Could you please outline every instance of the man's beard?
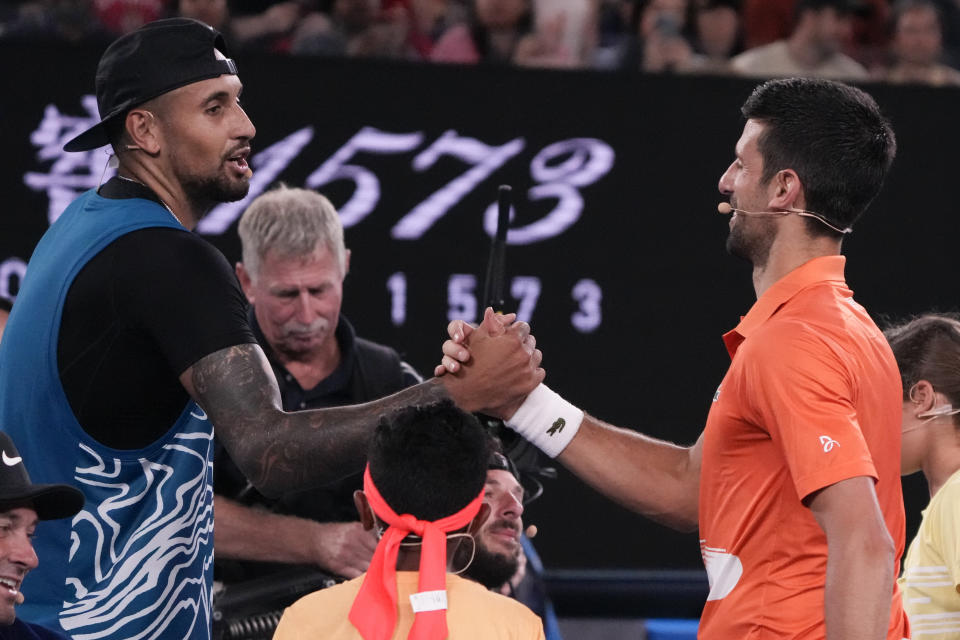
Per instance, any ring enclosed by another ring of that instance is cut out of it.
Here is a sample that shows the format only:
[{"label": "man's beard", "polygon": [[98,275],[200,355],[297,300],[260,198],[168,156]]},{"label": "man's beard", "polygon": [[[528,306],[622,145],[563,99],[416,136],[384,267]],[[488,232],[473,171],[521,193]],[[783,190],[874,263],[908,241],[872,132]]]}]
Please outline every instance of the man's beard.
[{"label": "man's beard", "polygon": [[474,559],[465,572],[467,577],[483,585],[488,589],[497,589],[501,587],[516,574],[519,564],[519,559],[516,555],[512,556],[490,552],[478,541]]},{"label": "man's beard", "polygon": [[775,226],[772,220],[762,217],[752,217],[742,216],[731,228],[726,241],[726,249],[730,254],[748,261],[756,268],[762,268],[766,265],[775,235]]},{"label": "man's beard", "polygon": [[249,181],[232,182],[226,175],[222,174],[211,176],[201,176],[193,175],[181,176],[181,184],[189,200],[201,217],[205,216],[214,206],[221,203],[237,201],[243,199],[249,191]]}]

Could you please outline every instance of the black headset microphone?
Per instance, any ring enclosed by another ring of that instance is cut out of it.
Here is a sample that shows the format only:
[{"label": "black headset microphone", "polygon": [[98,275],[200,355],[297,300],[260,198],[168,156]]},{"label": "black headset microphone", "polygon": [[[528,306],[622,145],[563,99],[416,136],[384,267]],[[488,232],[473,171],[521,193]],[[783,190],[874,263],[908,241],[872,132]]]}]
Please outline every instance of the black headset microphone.
[{"label": "black headset microphone", "polygon": [[729,202],[720,202],[717,206],[718,212],[722,214],[732,214],[748,216],[780,216],[794,214],[801,216],[814,218],[826,226],[841,234],[847,234],[852,232],[852,228],[848,227],[842,229],[829,222],[823,215],[804,210],[796,209],[786,209],[779,211],[773,211],[753,212],[740,209],[733,207]]},{"label": "black headset microphone", "polygon": [[787,215],[791,211],[769,212],[751,212],[736,208],[727,202],[720,202],[717,206],[718,212],[725,215],[735,213],[739,215],[758,216],[778,216]]}]

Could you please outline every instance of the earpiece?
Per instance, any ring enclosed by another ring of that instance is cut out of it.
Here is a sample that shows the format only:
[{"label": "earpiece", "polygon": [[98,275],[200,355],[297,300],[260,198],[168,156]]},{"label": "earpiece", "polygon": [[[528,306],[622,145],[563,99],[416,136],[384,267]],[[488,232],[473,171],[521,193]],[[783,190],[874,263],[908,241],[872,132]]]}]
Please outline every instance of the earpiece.
[{"label": "earpiece", "polygon": [[836,226],[827,221],[824,216],[813,212],[797,209],[785,209],[777,211],[767,211],[755,212],[734,208],[729,202],[720,202],[717,206],[718,212],[724,215],[734,213],[740,216],[781,216],[791,214],[807,217],[812,217],[831,229],[841,234],[847,234],[852,232],[852,228],[848,227],[843,229]]},{"label": "earpiece", "polygon": [[954,409],[950,403],[935,407],[928,411],[917,414],[917,418],[933,418],[954,415],[960,413],[960,409]]}]

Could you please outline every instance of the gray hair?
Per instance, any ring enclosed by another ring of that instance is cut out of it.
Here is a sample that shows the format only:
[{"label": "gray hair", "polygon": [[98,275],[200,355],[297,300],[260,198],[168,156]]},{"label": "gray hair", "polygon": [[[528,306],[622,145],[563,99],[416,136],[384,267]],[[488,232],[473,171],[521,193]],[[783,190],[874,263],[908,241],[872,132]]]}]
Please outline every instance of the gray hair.
[{"label": "gray hair", "polygon": [[336,210],[326,197],[314,191],[280,186],[255,198],[241,217],[238,229],[242,247],[242,261],[253,278],[259,273],[260,262],[269,251],[283,258],[300,258],[308,256],[320,245],[331,251],[343,274],[346,268],[346,253],[343,235],[343,228]]}]

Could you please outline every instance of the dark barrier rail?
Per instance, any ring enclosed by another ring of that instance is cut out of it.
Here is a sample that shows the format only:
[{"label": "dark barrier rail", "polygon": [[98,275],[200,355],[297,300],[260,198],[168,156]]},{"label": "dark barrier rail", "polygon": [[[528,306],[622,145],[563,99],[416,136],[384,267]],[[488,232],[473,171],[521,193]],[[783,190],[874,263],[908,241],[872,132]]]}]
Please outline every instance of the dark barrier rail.
[{"label": "dark barrier rail", "polygon": [[628,570],[556,570],[546,572],[544,576],[548,592],[560,617],[649,618],[699,618],[709,590],[705,571],[691,570],[638,571]]}]

